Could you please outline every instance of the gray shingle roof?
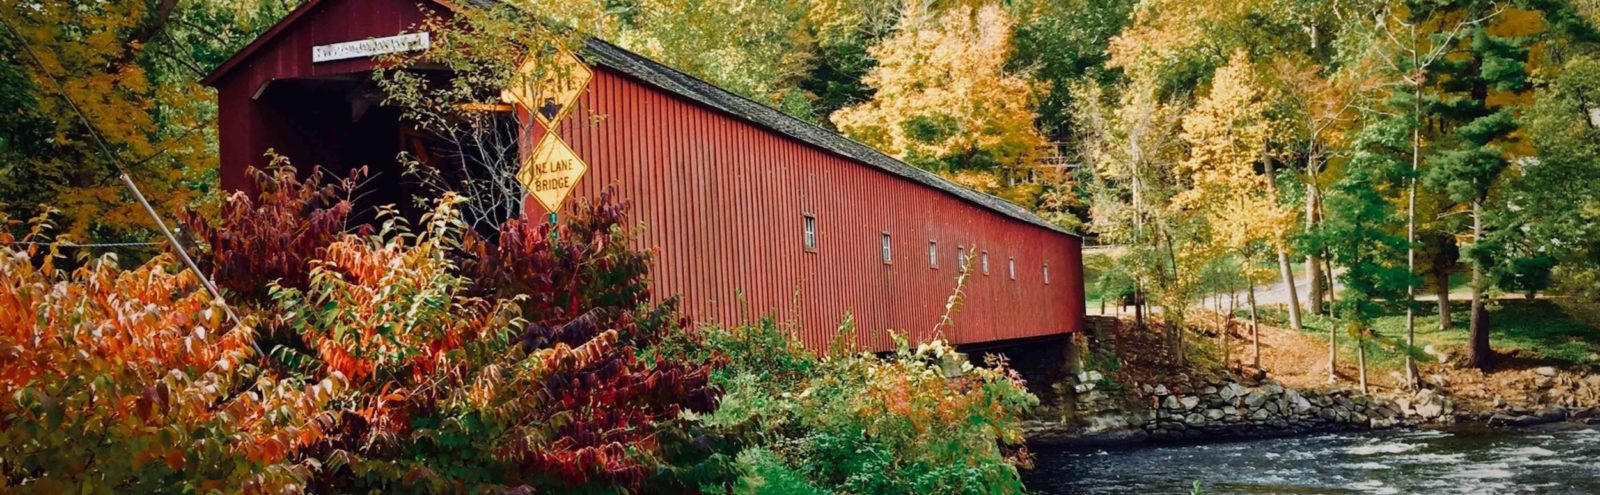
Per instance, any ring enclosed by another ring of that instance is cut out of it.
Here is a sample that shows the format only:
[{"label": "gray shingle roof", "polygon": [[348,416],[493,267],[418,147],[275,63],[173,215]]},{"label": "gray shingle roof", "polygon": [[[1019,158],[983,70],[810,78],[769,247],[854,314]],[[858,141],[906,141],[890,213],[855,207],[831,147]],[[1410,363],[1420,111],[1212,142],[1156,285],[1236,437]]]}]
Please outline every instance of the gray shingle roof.
[{"label": "gray shingle roof", "polygon": [[1058,232],[1071,234],[1022,207],[1006,200],[958,185],[933,173],[905,163],[865,145],[723,89],[643,56],[621,48],[603,40],[592,38],[587,44],[582,57],[590,64],[606,67],[671,93],[825,150],[880,169],[913,182],[948,193],[974,204],[1012,218]]}]

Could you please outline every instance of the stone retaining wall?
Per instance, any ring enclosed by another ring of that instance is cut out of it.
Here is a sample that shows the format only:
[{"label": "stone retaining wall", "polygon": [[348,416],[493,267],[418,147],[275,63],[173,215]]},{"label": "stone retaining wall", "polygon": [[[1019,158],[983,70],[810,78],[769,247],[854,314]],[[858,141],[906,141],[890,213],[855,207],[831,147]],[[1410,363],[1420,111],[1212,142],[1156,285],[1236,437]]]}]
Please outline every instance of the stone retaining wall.
[{"label": "stone retaining wall", "polygon": [[1208,378],[1181,392],[1164,385],[1144,385],[1115,394],[1099,390],[1104,380],[1093,371],[1075,376],[1076,415],[1070,418],[1029,422],[1025,428],[1030,439],[1042,443],[1086,443],[1196,440],[1275,436],[1324,431],[1379,429],[1405,425],[1433,425],[1453,422],[1456,410],[1450,398],[1426,389],[1404,397],[1388,398],[1364,395],[1343,389],[1303,392],[1289,389],[1274,381],[1242,380],[1232,375]]}]

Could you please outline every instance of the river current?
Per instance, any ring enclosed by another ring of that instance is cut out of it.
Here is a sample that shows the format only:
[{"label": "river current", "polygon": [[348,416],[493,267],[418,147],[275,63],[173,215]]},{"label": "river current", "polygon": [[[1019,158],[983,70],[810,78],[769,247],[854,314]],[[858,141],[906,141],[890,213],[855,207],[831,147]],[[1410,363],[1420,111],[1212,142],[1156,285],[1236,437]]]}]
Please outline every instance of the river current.
[{"label": "river current", "polygon": [[1236,442],[1110,449],[1037,449],[1036,469],[1023,472],[1025,484],[1036,494],[1187,494],[1198,480],[1205,494],[1458,494],[1600,494],[1600,428],[1568,425],[1509,430],[1461,429],[1445,430],[1406,430],[1330,434]]}]

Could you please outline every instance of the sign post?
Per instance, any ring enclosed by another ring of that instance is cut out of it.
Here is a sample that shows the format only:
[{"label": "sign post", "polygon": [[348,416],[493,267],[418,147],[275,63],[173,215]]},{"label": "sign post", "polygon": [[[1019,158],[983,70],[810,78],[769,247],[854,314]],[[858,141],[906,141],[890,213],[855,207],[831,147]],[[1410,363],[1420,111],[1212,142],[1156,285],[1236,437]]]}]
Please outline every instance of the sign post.
[{"label": "sign post", "polygon": [[570,52],[563,49],[556,54],[552,67],[541,67],[538,58],[532,56],[519,67],[519,80],[501,93],[503,100],[521,107],[545,127],[546,134],[523,162],[517,176],[518,180],[527,190],[549,213],[552,241],[556,240],[558,233],[556,229],[560,209],[572,190],[587,172],[588,166],[560,137],[558,131],[560,121],[568,115],[593,76],[592,71]]}]

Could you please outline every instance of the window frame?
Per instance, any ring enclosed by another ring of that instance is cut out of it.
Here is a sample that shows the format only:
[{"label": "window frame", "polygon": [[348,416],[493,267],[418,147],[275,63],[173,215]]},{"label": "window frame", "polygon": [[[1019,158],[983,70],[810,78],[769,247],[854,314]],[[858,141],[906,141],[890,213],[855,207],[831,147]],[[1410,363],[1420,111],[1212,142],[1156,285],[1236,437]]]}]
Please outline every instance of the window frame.
[{"label": "window frame", "polygon": [[885,230],[880,232],[880,256],[883,265],[893,265],[892,236],[889,231]]},{"label": "window frame", "polygon": [[1043,285],[1050,285],[1050,265],[1046,261],[1043,265]]},{"label": "window frame", "polygon": [[1008,274],[1010,280],[1016,280],[1015,257],[1008,257]]},{"label": "window frame", "polygon": [[956,259],[958,270],[966,273],[969,269],[967,255],[964,246],[958,244],[957,248]]},{"label": "window frame", "polygon": [[980,262],[982,274],[986,276],[990,275],[989,252],[986,250],[980,252]]},{"label": "window frame", "polygon": [[802,212],[802,245],[805,252],[812,253],[818,253],[819,238],[819,234],[817,230],[817,219],[815,214],[808,212]]}]

